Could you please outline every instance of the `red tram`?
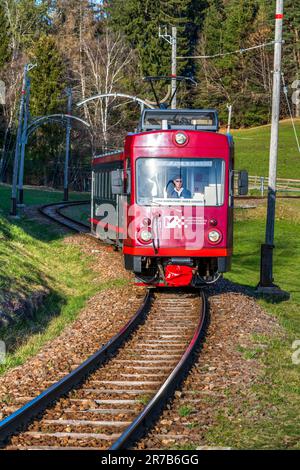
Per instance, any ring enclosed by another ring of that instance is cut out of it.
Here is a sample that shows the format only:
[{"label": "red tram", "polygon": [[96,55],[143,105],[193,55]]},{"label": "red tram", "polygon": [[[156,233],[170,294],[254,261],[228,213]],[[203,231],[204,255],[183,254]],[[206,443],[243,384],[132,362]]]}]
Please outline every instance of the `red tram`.
[{"label": "red tram", "polygon": [[[134,272],[138,285],[167,286],[198,286],[216,281],[222,274],[230,269],[233,244],[234,148],[232,136],[219,133],[218,113],[214,110],[175,110],[153,109],[143,111],[137,132],[126,135],[124,150],[95,157],[92,163],[93,172],[91,221],[93,234],[123,250],[126,269]],[[239,172],[239,194],[247,193],[247,172]]]}]

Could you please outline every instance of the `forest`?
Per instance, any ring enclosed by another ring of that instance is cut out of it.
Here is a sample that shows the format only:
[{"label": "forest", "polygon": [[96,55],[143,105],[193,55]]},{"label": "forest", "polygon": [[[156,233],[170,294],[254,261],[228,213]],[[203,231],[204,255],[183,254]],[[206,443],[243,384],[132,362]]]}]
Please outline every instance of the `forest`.
[{"label": "forest", "polygon": [[[87,121],[91,127],[85,128],[76,123],[72,124],[71,153],[71,169],[73,186],[84,173],[88,174],[91,156],[121,147],[126,132],[135,131],[141,109],[134,102],[113,97],[96,100],[79,107],[75,104],[91,96],[108,93],[124,93],[153,101],[154,97],[148,83],[142,81],[145,76],[165,76],[171,73],[171,45],[159,36],[159,27],[177,27],[177,74],[194,78],[198,85],[183,84],[178,94],[177,105],[181,108],[211,107],[218,109],[222,126],[227,123],[227,105],[233,105],[232,125],[236,128],[258,126],[269,122],[271,107],[275,0],[269,0],[38,0],[0,0],[0,83],[2,87],[0,110],[0,181],[10,182],[13,160],[24,66],[29,63],[34,65],[30,72],[30,119],[50,114],[67,112],[68,88],[72,90],[73,114]],[[26,183],[57,186],[62,181],[66,128],[54,123],[48,123],[36,130],[28,140],[26,158]],[[300,62],[300,0],[285,0],[283,63],[284,76],[290,98],[294,91],[293,84],[299,78]],[[158,95],[164,97],[168,89],[168,82],[158,82]],[[282,92],[282,118],[288,117],[288,109]],[[300,117],[300,107],[293,105],[292,110],[295,116]]]}]

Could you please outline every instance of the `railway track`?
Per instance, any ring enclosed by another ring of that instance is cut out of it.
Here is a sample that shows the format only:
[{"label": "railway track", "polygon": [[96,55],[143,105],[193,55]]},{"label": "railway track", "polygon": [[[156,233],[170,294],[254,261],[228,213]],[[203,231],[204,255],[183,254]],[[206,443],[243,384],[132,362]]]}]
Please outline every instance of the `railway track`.
[{"label": "railway track", "polygon": [[166,291],[149,291],[140,309],[122,331],[95,354],[71,373],[55,384],[51,384],[47,390],[0,423],[0,440],[4,449],[11,450],[31,450],[122,449],[130,447],[149,427],[183,378],[190,364],[203,333],[206,317],[206,302],[203,292],[191,291],[174,292]]},{"label": "railway track", "polygon": [[90,227],[89,225],[73,219],[62,213],[62,210],[66,208],[75,206],[89,204],[91,201],[78,201],[74,202],[69,202],[55,203],[44,205],[38,210],[49,219],[62,225],[76,232],[85,233],[90,233]]},{"label": "railway track", "polygon": [[[189,290],[176,291],[148,290],[140,308],[124,328],[105,345],[76,369],[57,382],[49,384],[45,391],[9,416],[0,423],[0,447],[6,450],[82,450],[109,449],[114,450],[128,448],[142,436],[155,420],[184,377],[191,363],[204,332],[207,316],[206,299],[203,291]],[[88,227],[61,214],[61,210],[67,206],[83,203],[79,202],[46,205],[41,208],[41,212],[49,218],[78,232],[88,231]]]}]

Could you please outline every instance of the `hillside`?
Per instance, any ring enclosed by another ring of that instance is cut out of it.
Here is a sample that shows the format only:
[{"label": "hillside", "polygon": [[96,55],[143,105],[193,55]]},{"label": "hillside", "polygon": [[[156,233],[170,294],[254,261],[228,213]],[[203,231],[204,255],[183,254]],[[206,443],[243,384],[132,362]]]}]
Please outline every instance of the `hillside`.
[{"label": "hillside", "polygon": [[[268,176],[269,155],[270,133],[270,125],[248,129],[236,130],[232,131],[235,143],[235,153],[236,157],[235,166],[236,169],[248,169],[249,175]],[[296,142],[291,123],[288,119],[280,122],[279,135],[278,177],[283,178],[287,178],[300,179],[300,154],[298,151]],[[296,120],[296,128],[300,139],[300,120]]]}]

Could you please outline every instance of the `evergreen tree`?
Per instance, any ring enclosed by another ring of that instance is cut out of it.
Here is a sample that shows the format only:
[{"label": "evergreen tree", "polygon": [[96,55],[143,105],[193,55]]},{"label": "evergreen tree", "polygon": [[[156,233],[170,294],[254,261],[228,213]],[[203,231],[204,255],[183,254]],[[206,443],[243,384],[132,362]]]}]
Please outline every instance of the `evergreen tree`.
[{"label": "evergreen tree", "polygon": [[[124,33],[130,43],[138,52],[140,59],[141,74],[146,75],[169,75],[171,66],[171,53],[170,46],[163,39],[158,37],[158,30],[159,26],[177,26],[177,31],[178,44],[177,49],[178,55],[185,56],[191,52],[195,42],[196,36],[196,32],[199,27],[197,23],[203,10],[203,6],[206,2],[199,0],[170,0],[167,2],[160,0],[128,0],[125,2],[121,0],[115,0],[111,2],[110,14],[112,22],[116,28],[120,28]],[[178,74],[184,72],[188,62],[181,60],[178,64]]]},{"label": "evergreen tree", "polygon": [[[37,65],[30,73],[31,77],[31,98],[30,102],[31,106],[30,111],[33,116],[39,116],[57,113],[61,112],[65,112],[66,102],[66,96],[64,92],[66,84],[65,78],[66,74],[64,63],[53,36],[42,35],[30,52],[30,55]],[[48,164],[51,169],[59,157],[65,138],[65,130],[57,124],[46,124],[37,131],[38,141],[27,160],[27,164],[35,171],[37,176],[42,170],[44,173],[44,185],[48,181],[50,169],[47,169]]]},{"label": "evergreen tree", "polygon": [[[224,23],[223,46],[225,51],[234,51],[246,47],[249,35],[253,30],[253,23],[258,10],[257,4],[251,0],[230,0],[226,8],[226,19]],[[247,55],[242,55],[235,54],[224,57],[220,61],[220,65],[226,69],[226,76],[224,82],[225,86],[229,87],[230,92],[237,91],[236,86],[243,89],[243,84],[241,88],[241,82],[244,78],[244,72],[248,57]]]},{"label": "evergreen tree", "polygon": [[300,78],[299,73],[300,75],[300,0],[286,0],[284,6],[284,10],[285,14],[284,19],[284,31],[283,36],[285,43],[283,50],[283,67],[285,72],[291,76],[291,79],[295,80]]},{"label": "evergreen tree", "polygon": [[55,39],[51,36],[42,35],[34,47],[30,52],[30,54],[37,65],[31,72],[31,112],[35,115],[45,115],[61,111],[64,102],[63,91],[65,87],[65,77],[66,73],[64,63],[57,47]]},{"label": "evergreen tree", "polygon": [[31,48],[40,35],[48,29],[49,19],[48,14],[49,0],[17,0],[7,0],[2,3],[2,8],[5,12],[7,20],[10,44],[14,57],[17,57],[19,52]]},{"label": "evergreen tree", "polygon": [[3,6],[0,2],[0,68],[4,66],[8,61],[10,57],[11,53],[9,45],[10,40],[9,37],[9,26],[7,18]]},{"label": "evergreen tree", "polygon": [[[227,115],[226,104],[229,103],[234,105],[233,125],[253,124],[252,119],[261,119],[258,110],[257,103],[253,101],[252,89],[250,85],[251,71],[251,53],[239,54],[234,54],[212,59],[202,60],[199,65],[198,78],[201,84],[197,101],[198,107],[201,102],[219,109],[222,121],[225,121]],[[203,31],[200,40],[199,52],[208,55],[212,55],[227,52],[232,52],[247,47],[254,29],[254,24],[259,11],[259,3],[248,0],[230,0],[225,3],[217,0],[211,0],[206,14]]]}]

